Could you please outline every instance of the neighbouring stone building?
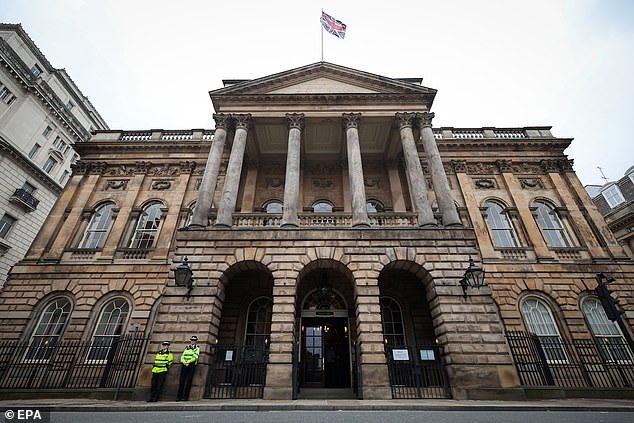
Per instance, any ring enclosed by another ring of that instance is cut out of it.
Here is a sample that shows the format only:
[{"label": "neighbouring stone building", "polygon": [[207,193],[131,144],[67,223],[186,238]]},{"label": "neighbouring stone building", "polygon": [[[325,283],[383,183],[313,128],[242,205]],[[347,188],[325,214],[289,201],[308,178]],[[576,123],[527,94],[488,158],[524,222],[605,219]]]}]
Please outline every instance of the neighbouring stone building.
[{"label": "neighbouring stone building", "polygon": [[[25,351],[5,359],[5,367],[21,370],[0,374],[0,388],[28,392],[21,380],[29,373],[31,386],[63,389],[77,396],[82,387],[116,390],[141,400],[147,396],[152,358],[162,340],[170,340],[177,357],[194,333],[203,347],[191,399],[258,397],[289,400],[296,397],[429,398],[525,398],[534,396],[605,395],[631,396],[634,373],[631,350],[634,268],[581,184],[564,152],[572,139],[554,137],[549,127],[497,128],[433,128],[431,108],[436,91],[421,85],[422,79],[394,79],[322,62],[252,80],[231,80],[210,94],[216,114],[214,130],[97,131],[91,140],[76,146],[82,158],[26,258],[15,267],[0,297],[0,329],[6,342]],[[625,313],[615,322],[609,321],[594,291],[598,274],[612,282]],[[146,344],[129,349],[113,348],[115,337],[133,330]],[[462,285],[483,266],[487,284],[477,289]],[[84,353],[60,354],[56,346],[73,341],[88,347]],[[175,398],[177,375],[172,369],[163,398]],[[191,267],[193,280],[176,281],[173,269]],[[129,376],[130,380],[113,382],[112,374]],[[41,370],[53,363],[59,364],[49,375]]]},{"label": "neighbouring stone building", "polygon": [[25,255],[69,177],[72,164],[78,157],[74,147],[76,143],[87,141],[90,137],[90,131],[108,129],[107,125],[90,102],[82,93],[64,69],[55,69],[20,25],[12,24],[0,24],[0,173],[3,181],[0,185],[0,287],[4,283],[11,267]]}]

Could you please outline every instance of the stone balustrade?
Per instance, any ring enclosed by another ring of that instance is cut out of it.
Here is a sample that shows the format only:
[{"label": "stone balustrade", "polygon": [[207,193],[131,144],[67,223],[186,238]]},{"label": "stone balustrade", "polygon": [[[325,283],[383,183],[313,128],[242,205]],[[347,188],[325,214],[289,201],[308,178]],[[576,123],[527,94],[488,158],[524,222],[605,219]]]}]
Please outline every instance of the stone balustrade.
[{"label": "stone balustrade", "polygon": [[437,140],[444,139],[518,139],[541,138],[554,138],[550,132],[550,127],[535,127],[513,128],[462,128],[442,127],[433,129],[434,136]]},{"label": "stone balustrade", "polygon": [[[339,228],[352,226],[352,214],[346,213],[299,213],[299,227],[337,227]],[[233,227],[243,228],[246,227],[280,227],[282,220],[282,214],[262,213],[235,213],[233,217]],[[418,227],[417,222],[416,213],[391,213],[369,213],[369,223],[371,227]]]}]

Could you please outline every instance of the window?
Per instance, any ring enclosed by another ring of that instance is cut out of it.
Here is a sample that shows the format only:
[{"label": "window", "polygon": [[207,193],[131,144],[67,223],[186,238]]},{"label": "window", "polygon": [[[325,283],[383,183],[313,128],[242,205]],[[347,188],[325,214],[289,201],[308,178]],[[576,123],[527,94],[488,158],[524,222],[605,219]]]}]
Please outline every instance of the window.
[{"label": "window", "polygon": [[283,213],[283,203],[278,200],[273,200],[268,202],[267,202],[264,208],[266,213]]},{"label": "window", "polygon": [[63,153],[65,152],[68,146],[67,145],[65,141],[59,136],[57,136],[54,142],[54,146]]},{"label": "window", "polygon": [[67,105],[66,103],[66,107],[69,111],[73,109],[75,105],[74,104],[71,100],[68,100]]},{"label": "window", "polygon": [[566,231],[554,206],[541,200],[533,202],[536,209],[536,217],[538,225],[548,246],[557,248],[573,246]]},{"label": "window", "polygon": [[25,360],[46,360],[50,359],[57,343],[64,331],[71,311],[71,303],[69,299],[65,298],[58,298],[50,303],[44,310],[41,315],[35,330],[31,338],[30,344],[25,356]]},{"label": "window", "polygon": [[493,241],[494,247],[517,247],[518,245],[517,237],[514,229],[506,211],[502,205],[494,201],[488,201],[483,205],[486,210],[486,215],[485,219],[490,230]]},{"label": "window", "polygon": [[313,203],[312,209],[314,213],[332,213],[334,208],[332,204],[328,202],[324,201],[319,201],[314,204]]},{"label": "window", "polygon": [[86,358],[87,361],[105,361],[115,340],[120,336],[124,334],[127,324],[129,311],[129,303],[123,298],[116,298],[106,303],[101,312],[92,339],[91,345]]},{"label": "window", "polygon": [[366,202],[366,206],[367,212],[371,213],[384,212],[384,208],[383,204],[376,200],[369,200]]},{"label": "window", "polygon": [[54,130],[49,126],[47,125],[42,134],[45,138],[49,138],[48,137],[51,133]]},{"label": "window", "polygon": [[115,207],[115,203],[108,203],[98,207],[95,211],[87,228],[83,239],[80,244],[80,248],[93,249],[102,249],[113,223],[113,212]]},{"label": "window", "polygon": [[614,208],[625,201],[625,200],[619,188],[616,184],[613,184],[608,187],[602,190],[602,194],[608,204],[610,208]]},{"label": "window", "polygon": [[28,182],[25,182],[22,187],[23,188],[21,189],[30,194],[34,194],[34,192],[36,189],[36,187]]},{"label": "window", "polygon": [[401,309],[398,303],[390,297],[382,297],[380,300],[381,313],[383,332],[386,345],[393,346],[402,346],[406,345],[406,341],[402,315]]},{"label": "window", "polygon": [[34,157],[40,149],[41,147],[41,145],[37,143],[35,143],[28,154],[29,158],[34,158]]},{"label": "window", "polygon": [[609,320],[606,315],[599,300],[593,297],[588,297],[581,303],[581,308],[602,355],[607,362],[631,362],[633,356],[619,328],[616,323]]},{"label": "window", "polygon": [[63,174],[60,176],[59,180],[59,184],[63,185],[65,183],[69,176],[69,172],[68,170],[64,170]]},{"label": "window", "polygon": [[538,337],[545,355],[548,362],[566,362],[567,358],[561,338],[553,317],[549,308],[544,302],[536,298],[529,298],[522,302],[521,308],[523,316],[529,331],[534,333]]},{"label": "window", "polygon": [[161,209],[163,204],[159,203],[152,203],[146,207],[139,217],[137,225],[129,246],[130,248],[141,249],[148,249],[153,247],[158,231],[162,215]]},{"label": "window", "polygon": [[6,87],[2,87],[0,90],[0,99],[4,102],[9,105],[15,100],[15,97],[10,90]]},{"label": "window", "polygon": [[245,346],[264,346],[270,341],[272,314],[272,300],[265,297],[261,297],[254,300],[250,305],[248,311],[245,338]]},{"label": "window", "polygon": [[12,227],[13,227],[17,220],[11,216],[7,214],[3,214],[5,215],[0,219],[0,238],[6,238]]},{"label": "window", "polygon": [[42,69],[36,64],[35,63],[31,69],[31,72],[35,78],[39,77],[42,73]]},{"label": "window", "polygon": [[79,155],[75,153],[72,158],[71,163],[74,164],[79,160]]},{"label": "window", "polygon": [[50,173],[55,167],[58,163],[53,157],[49,156],[45,163],[43,167],[43,169],[46,173]]}]

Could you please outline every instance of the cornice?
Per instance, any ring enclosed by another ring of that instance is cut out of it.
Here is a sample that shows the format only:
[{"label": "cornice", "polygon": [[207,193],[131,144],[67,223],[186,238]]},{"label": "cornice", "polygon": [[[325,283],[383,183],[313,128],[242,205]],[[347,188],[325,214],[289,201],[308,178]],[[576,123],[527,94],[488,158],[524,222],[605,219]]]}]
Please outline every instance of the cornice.
[{"label": "cornice", "polygon": [[491,150],[507,149],[518,150],[533,150],[537,149],[543,151],[545,146],[549,150],[559,151],[563,152],[570,144],[573,139],[561,138],[541,138],[519,139],[436,139],[438,146],[450,150],[480,150],[484,149]]},{"label": "cornice", "polygon": [[0,151],[6,153],[11,157],[23,168],[30,174],[34,176],[50,189],[57,197],[62,192],[62,186],[60,185],[46,173],[32,162],[11,144],[0,136]]}]

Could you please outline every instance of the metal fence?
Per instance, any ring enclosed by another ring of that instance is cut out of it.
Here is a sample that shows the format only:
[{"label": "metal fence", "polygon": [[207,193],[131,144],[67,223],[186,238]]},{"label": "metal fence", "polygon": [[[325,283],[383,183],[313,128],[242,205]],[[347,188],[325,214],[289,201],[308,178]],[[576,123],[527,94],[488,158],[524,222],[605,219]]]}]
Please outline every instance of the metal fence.
[{"label": "metal fence", "polygon": [[119,337],[95,340],[89,342],[73,340],[40,339],[26,343],[14,341],[0,341],[0,389],[79,389],[102,388],[130,388],[135,386],[141,361],[149,338],[138,334],[131,334]]},{"label": "metal fence", "polygon": [[204,398],[221,399],[233,399],[262,398],[266,377],[266,369],[269,354],[267,346],[214,346],[211,351],[212,357],[206,384]]},{"label": "metal fence", "polygon": [[604,338],[568,340],[557,337],[539,337],[533,333],[520,331],[511,331],[506,334],[522,386],[555,386],[573,388],[634,388],[634,356],[623,338]]},{"label": "metal fence", "polygon": [[442,361],[442,347],[432,343],[414,346],[390,346],[386,347],[387,362],[392,396],[395,399],[451,398],[447,376]]}]

